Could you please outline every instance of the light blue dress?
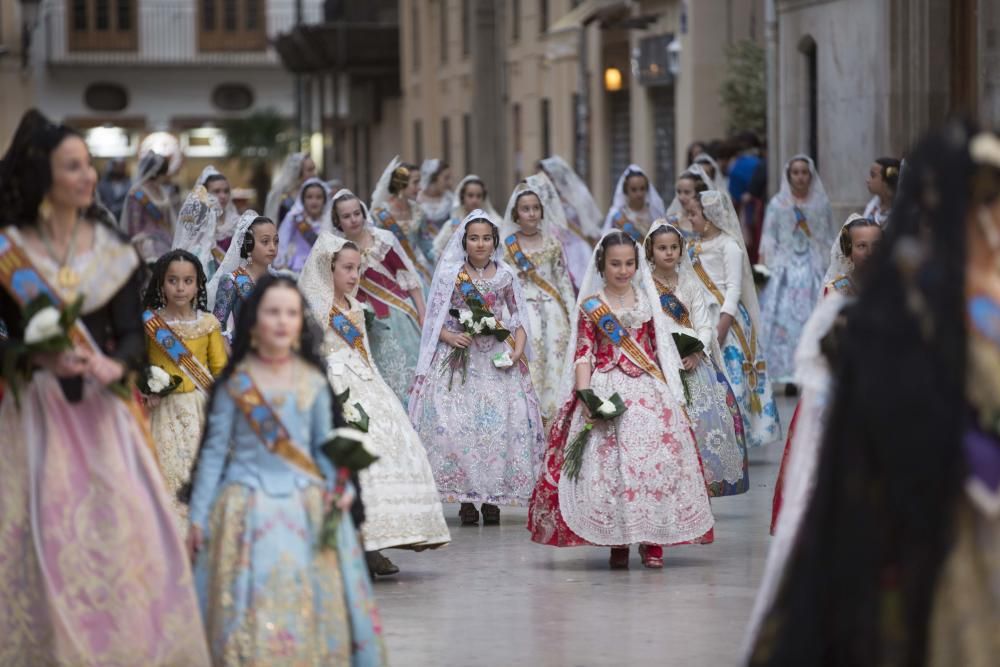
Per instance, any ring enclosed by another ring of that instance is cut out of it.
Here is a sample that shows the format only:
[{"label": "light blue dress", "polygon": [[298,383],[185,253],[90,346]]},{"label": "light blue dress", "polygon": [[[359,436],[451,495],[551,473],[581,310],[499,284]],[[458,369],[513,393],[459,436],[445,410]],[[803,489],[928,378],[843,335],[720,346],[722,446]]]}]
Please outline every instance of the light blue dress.
[{"label": "light blue dress", "polygon": [[[268,665],[289,664],[373,666],[386,664],[381,627],[362,550],[350,517],[346,512],[340,523],[337,550],[321,550],[317,542],[324,515],[323,491],[332,483],[312,477],[269,449],[253,429],[230,394],[233,380],[215,390],[195,477],[190,513],[192,524],[202,528],[206,538],[195,564],[195,581],[214,665]],[[327,480],[334,479],[334,468],[319,450],[332,426],[331,393],[324,375],[297,359],[295,390],[261,390],[289,434],[292,444],[316,463]]]},{"label": "light blue dress", "polygon": [[760,252],[772,275],[760,293],[761,325],[761,339],[764,345],[772,382],[791,382],[794,374],[794,355],[804,326],[822,292],[824,275],[830,262],[829,251],[838,230],[834,228],[830,206],[825,198],[816,206],[796,206],[785,197],[778,195],[771,199],[764,219]]}]

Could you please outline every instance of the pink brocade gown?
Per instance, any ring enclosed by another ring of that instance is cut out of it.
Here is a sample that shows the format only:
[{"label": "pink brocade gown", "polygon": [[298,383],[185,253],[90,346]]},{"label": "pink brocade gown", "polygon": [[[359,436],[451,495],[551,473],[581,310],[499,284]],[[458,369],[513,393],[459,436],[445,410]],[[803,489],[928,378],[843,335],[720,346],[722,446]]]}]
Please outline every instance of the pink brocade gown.
[{"label": "pink brocade gown", "polygon": [[[554,546],[708,543],[714,539],[713,517],[693,432],[681,405],[668,400],[658,380],[636,366],[581,313],[579,320],[575,361],[589,360],[593,369],[591,389],[604,400],[617,392],[626,404],[626,412],[614,421],[596,421],[590,433],[579,478],[575,482],[562,476],[565,447],[585,425],[584,407],[574,396],[565,402],[552,425],[543,468],[530,503],[528,528],[534,542]],[[655,333],[648,306],[643,305],[616,315],[650,357],[655,358]]]},{"label": "pink brocade gown", "polygon": [[21,392],[19,409],[9,391],[0,405],[0,599],[0,665],[7,667],[126,665],[194,667],[210,664],[188,558],[155,462],[140,426],[123,400],[89,381],[79,402],[67,402],[55,377],[41,370]]}]

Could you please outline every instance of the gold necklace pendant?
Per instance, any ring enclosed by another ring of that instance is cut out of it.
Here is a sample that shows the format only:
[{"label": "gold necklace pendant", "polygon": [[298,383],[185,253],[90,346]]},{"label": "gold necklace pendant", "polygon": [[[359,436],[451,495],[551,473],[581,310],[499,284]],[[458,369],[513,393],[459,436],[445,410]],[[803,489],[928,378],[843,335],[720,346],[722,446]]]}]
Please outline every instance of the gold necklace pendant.
[{"label": "gold necklace pendant", "polygon": [[59,270],[57,276],[57,280],[59,287],[66,291],[75,292],[81,281],[79,274],[69,266],[62,266]]}]

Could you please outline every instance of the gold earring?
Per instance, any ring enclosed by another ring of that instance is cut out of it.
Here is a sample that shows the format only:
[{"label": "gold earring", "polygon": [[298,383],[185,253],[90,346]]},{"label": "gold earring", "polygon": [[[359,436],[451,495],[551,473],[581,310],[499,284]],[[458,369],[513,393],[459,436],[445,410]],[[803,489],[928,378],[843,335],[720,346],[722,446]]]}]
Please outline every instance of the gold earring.
[{"label": "gold earring", "polygon": [[40,220],[47,220],[51,217],[52,213],[52,206],[47,196],[42,199],[42,200],[38,207],[38,216]]},{"label": "gold earring", "polygon": [[257,337],[255,332],[251,332],[250,344],[250,348],[256,350],[258,346],[258,344]]},{"label": "gold earring", "polygon": [[300,340],[296,340],[292,342],[291,348],[293,352],[297,352],[301,349],[301,344]]}]

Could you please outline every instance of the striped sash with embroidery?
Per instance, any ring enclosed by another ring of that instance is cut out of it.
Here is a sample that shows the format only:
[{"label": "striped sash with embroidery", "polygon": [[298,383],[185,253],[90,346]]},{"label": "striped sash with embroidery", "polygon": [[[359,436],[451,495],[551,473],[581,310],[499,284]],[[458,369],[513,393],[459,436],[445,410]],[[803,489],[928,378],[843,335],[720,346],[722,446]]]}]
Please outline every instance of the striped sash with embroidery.
[{"label": "striped sash with embroidery", "polygon": [[516,234],[511,234],[504,241],[508,254],[520,271],[540,288],[559,303],[565,315],[569,318],[569,313],[567,305],[562,298],[556,288],[539,274],[536,267],[521,247]]},{"label": "striped sash with embroidery", "polygon": [[416,253],[398,222],[394,219],[389,210],[383,208],[375,211],[374,214],[375,219],[379,226],[391,232],[396,238],[406,254],[416,268],[425,278],[426,284],[430,284],[432,277],[431,273],[418,260]]},{"label": "striped sash with embroidery", "polygon": [[331,329],[339,335],[348,345],[359,353],[367,365],[371,365],[370,360],[364,342],[364,334],[356,327],[347,314],[342,311],[336,304],[332,304],[329,315],[329,322]]},{"label": "striped sash with embroidery", "polygon": [[666,379],[658,365],[632,337],[619,321],[608,304],[596,295],[585,299],[581,307],[588,318],[601,332],[637,366],[658,380],[665,383]]},{"label": "striped sash with embroidery", "polygon": [[244,417],[268,450],[294,467],[319,480],[323,480],[323,474],[310,455],[296,446],[292,441],[287,429],[246,370],[237,370],[229,381],[227,389]]},{"label": "striped sash with embroidery", "polygon": [[145,331],[150,340],[177,365],[180,370],[195,384],[196,388],[206,393],[210,390],[214,380],[212,375],[190,350],[185,344],[183,338],[175,332],[163,318],[153,310],[145,310],[142,315]]},{"label": "striped sash with embroidery", "polygon": [[[478,305],[496,319],[499,328],[507,329],[506,325],[502,322],[499,316],[491,310],[482,294],[474,284],[470,276],[463,268],[458,273],[456,277],[455,284],[460,293],[465,301],[471,300],[476,301]],[[515,346],[513,331],[509,335],[505,340],[508,346],[513,350]],[[528,370],[527,362],[522,354],[520,362],[524,369]]]}]

